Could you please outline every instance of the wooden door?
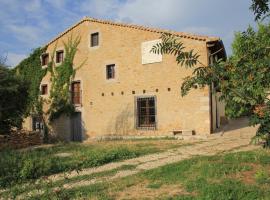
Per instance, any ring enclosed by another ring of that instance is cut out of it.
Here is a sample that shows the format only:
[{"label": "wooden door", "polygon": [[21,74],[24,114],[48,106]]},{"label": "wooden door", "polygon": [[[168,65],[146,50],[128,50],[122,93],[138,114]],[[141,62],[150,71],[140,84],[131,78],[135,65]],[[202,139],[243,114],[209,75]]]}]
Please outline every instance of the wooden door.
[{"label": "wooden door", "polygon": [[82,141],[82,126],[81,113],[79,112],[75,112],[77,113],[74,113],[71,119],[71,141],[80,142]]}]

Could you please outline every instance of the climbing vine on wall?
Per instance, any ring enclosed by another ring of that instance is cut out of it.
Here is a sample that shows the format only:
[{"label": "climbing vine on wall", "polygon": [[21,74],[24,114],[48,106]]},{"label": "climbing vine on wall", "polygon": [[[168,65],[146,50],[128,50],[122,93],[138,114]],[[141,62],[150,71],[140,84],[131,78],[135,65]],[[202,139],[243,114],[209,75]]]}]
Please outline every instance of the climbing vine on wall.
[{"label": "climbing vine on wall", "polygon": [[[70,86],[73,79],[77,70],[86,62],[86,60],[80,65],[76,68],[73,65],[74,58],[77,51],[77,48],[80,42],[80,36],[73,38],[72,36],[68,38],[67,42],[63,42],[65,52],[65,56],[63,61],[60,65],[56,65],[54,61],[54,56],[56,51],[57,43],[55,47],[51,55],[52,55],[51,62],[49,62],[48,67],[43,69],[40,59],[42,55],[48,49],[44,48],[38,48],[33,51],[28,58],[24,59],[14,70],[14,72],[25,80],[30,83],[29,92],[29,97],[27,101],[27,111],[24,113],[25,117],[32,115],[37,115],[42,118],[44,125],[44,140],[46,140],[48,133],[47,119],[51,122],[59,117],[63,114],[71,115],[75,110],[71,100]],[[50,97],[47,99],[42,98],[40,94],[40,85],[44,76],[49,72],[51,76],[51,82]],[[46,113],[44,110],[44,103],[49,104],[49,109]]]},{"label": "climbing vine on wall", "polygon": [[[58,118],[63,114],[71,115],[75,110],[75,109],[71,101],[71,97],[70,86],[73,79],[75,75],[77,69],[81,67],[85,63],[83,62],[78,68],[74,68],[73,63],[74,58],[77,51],[77,48],[80,42],[80,37],[73,38],[73,36],[69,37],[67,42],[63,42],[65,51],[64,50],[65,54],[63,62],[59,65],[56,65],[53,57],[48,66],[48,70],[51,74],[51,79],[50,102],[50,107],[48,112],[49,116],[49,120],[52,121]],[[56,46],[53,53],[54,56],[56,51]]]},{"label": "climbing vine on wall", "polygon": [[47,73],[47,69],[42,69],[41,63],[40,60],[41,55],[46,51],[46,48],[37,48],[31,53],[29,57],[25,59],[15,67],[15,73],[21,77],[23,79],[28,82],[29,82],[30,87],[29,88],[29,96],[27,102],[27,109],[25,115],[25,116],[29,116],[31,114],[36,114],[40,112],[41,104],[42,104],[42,100],[40,97],[40,84],[43,78],[46,74]]}]

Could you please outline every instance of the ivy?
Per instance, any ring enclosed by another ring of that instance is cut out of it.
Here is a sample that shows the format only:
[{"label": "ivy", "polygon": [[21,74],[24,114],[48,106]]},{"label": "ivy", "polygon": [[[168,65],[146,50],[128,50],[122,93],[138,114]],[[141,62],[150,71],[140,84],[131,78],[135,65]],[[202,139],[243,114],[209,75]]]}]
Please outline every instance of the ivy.
[{"label": "ivy", "polygon": [[[49,116],[49,121],[51,122],[60,117],[62,114],[71,115],[75,112],[75,108],[71,101],[71,97],[70,86],[78,68],[80,68],[84,63],[84,62],[77,68],[74,68],[73,63],[75,55],[77,51],[77,48],[80,42],[80,37],[76,37],[74,40],[71,35],[67,42],[63,42],[65,51],[65,57],[63,61],[60,65],[56,65],[54,61],[54,56],[53,56],[51,61],[48,66],[48,70],[51,74],[51,81],[52,85],[50,93],[50,107],[48,112]],[[57,44],[56,45],[52,55],[55,55],[56,48]]]},{"label": "ivy", "polygon": [[15,67],[14,72],[19,76],[30,84],[28,91],[29,95],[27,101],[27,108],[25,113],[25,117],[29,116],[29,115],[34,113],[36,114],[40,112],[41,103],[40,94],[40,84],[44,76],[46,75],[47,71],[46,69],[42,69],[42,68],[40,60],[41,55],[47,50],[44,48],[37,48],[31,53],[29,57],[25,59]]},{"label": "ivy", "polygon": [[[58,118],[63,114],[71,115],[75,110],[75,109],[71,101],[70,85],[75,76],[76,72],[85,62],[82,63],[78,68],[74,68],[73,63],[76,52],[81,39],[77,36],[74,40],[71,35],[67,42],[63,42],[64,47],[65,51],[65,57],[63,61],[60,65],[56,65],[54,61],[54,56],[56,51],[57,43],[52,53],[52,58],[50,63],[49,61],[48,67],[44,69],[42,67],[40,58],[43,53],[46,52],[46,48],[38,48],[33,51],[28,58],[24,59],[13,71],[24,80],[27,80],[30,84],[28,91],[29,95],[27,102],[27,107],[26,111],[24,115],[26,117],[30,115],[38,115],[42,118],[44,125],[45,130],[44,135],[44,140],[47,141],[48,137],[48,128],[47,121],[51,122]],[[51,76],[50,80],[51,84],[50,96],[49,99],[45,99],[40,96],[40,85],[44,76],[49,72]],[[49,104],[49,110],[45,114],[43,107],[44,103]]]}]

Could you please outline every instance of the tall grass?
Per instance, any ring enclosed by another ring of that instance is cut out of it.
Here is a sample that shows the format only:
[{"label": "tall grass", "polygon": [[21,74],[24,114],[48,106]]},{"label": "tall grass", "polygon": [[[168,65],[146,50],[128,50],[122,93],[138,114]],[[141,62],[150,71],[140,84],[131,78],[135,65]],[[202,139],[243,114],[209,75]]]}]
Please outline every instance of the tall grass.
[{"label": "tall grass", "polygon": [[[59,145],[55,147],[38,149],[25,151],[7,150],[0,152],[0,187],[5,187],[16,184],[31,180],[61,172],[68,172],[74,170],[80,170],[84,168],[98,166],[115,161],[137,157],[144,154],[154,152],[157,150],[152,147],[144,148],[144,149],[132,146],[125,145],[105,146],[104,147],[91,145],[88,146],[79,144],[66,144],[64,145]],[[66,157],[56,156],[60,153],[69,153],[70,155]]]}]

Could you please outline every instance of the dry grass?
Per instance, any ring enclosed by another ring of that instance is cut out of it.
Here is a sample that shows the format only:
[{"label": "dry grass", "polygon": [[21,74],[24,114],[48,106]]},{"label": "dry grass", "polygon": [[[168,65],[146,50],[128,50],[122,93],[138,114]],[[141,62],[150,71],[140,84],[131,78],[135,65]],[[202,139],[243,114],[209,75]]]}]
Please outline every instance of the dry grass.
[{"label": "dry grass", "polygon": [[191,194],[187,192],[183,186],[179,184],[177,185],[168,185],[152,184],[151,185],[149,181],[146,181],[142,182],[127,188],[113,195],[114,199],[123,200],[133,200],[148,199],[152,200],[165,198],[177,196],[182,195],[191,195]]}]

